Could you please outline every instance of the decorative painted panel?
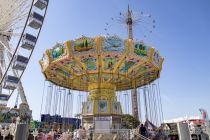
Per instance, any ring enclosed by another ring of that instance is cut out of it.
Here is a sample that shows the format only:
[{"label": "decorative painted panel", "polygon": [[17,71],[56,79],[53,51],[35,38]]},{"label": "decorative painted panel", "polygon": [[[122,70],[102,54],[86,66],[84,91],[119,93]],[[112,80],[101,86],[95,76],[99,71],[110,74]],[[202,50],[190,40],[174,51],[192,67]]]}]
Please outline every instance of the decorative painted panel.
[{"label": "decorative painted panel", "polygon": [[73,49],[75,53],[81,52],[85,52],[94,51],[95,49],[95,43],[93,39],[85,37],[80,37],[82,38],[76,39],[73,43]]},{"label": "decorative painted panel", "polygon": [[63,45],[61,44],[56,44],[56,45],[51,51],[51,56],[52,60],[55,60],[64,56],[67,54]]},{"label": "decorative painted panel", "polygon": [[96,70],[97,69],[96,64],[96,58],[92,57],[88,58],[85,58],[80,61],[85,64],[88,71],[89,69],[89,71]]},{"label": "decorative painted panel", "polygon": [[91,74],[90,76],[89,74],[89,79],[94,82],[98,82],[98,74]]},{"label": "decorative painted panel", "polygon": [[91,113],[93,112],[93,102],[92,101],[88,101],[84,103],[83,113],[88,113],[86,114]]},{"label": "decorative painted panel", "polygon": [[82,74],[82,70],[75,61],[71,61],[69,62],[68,62],[66,66],[67,66],[73,70],[74,72],[74,73],[78,74]]},{"label": "decorative painted panel", "polygon": [[108,111],[108,101],[106,100],[98,100],[97,107],[97,111],[103,113],[109,112]]},{"label": "decorative painted panel", "polygon": [[153,62],[155,62],[158,66],[160,63],[160,56],[158,51],[154,51],[153,58]]},{"label": "decorative painted panel", "polygon": [[42,61],[41,59],[42,63],[42,66],[45,67],[48,63],[48,59],[46,54],[43,54]]},{"label": "decorative painted panel", "polygon": [[121,112],[120,103],[116,101],[112,101],[112,112],[118,114],[122,113]]},{"label": "decorative painted panel", "polygon": [[122,65],[120,69],[120,72],[126,73],[131,67],[135,65],[135,62],[131,61],[125,61]]},{"label": "decorative painted panel", "polygon": [[62,75],[66,77],[71,77],[71,74],[65,70],[64,69],[56,68],[55,71],[56,73],[60,73]]},{"label": "decorative painted panel", "polygon": [[134,53],[138,55],[139,56],[147,56],[148,51],[148,47],[141,42],[140,43],[136,43],[134,46]]},{"label": "decorative painted panel", "polygon": [[103,41],[102,45],[103,51],[107,52],[105,51],[118,52],[124,52],[125,48],[123,40],[117,37],[106,37],[108,38],[104,38]]},{"label": "decorative painted panel", "polygon": [[102,76],[104,81],[106,81],[110,79],[112,75],[110,74],[103,74]]}]

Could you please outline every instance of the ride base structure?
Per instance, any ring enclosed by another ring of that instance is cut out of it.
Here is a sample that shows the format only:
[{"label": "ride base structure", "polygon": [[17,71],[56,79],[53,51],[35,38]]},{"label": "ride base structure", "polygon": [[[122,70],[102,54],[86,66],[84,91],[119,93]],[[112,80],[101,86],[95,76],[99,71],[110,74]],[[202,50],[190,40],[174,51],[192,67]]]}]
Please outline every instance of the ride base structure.
[{"label": "ride base structure", "polygon": [[92,125],[96,129],[104,129],[108,130],[112,128],[120,129],[121,117],[123,113],[120,102],[117,102],[116,91],[122,91],[137,88],[148,84],[160,77],[160,73],[162,68],[162,64],[164,59],[160,56],[158,51],[151,47],[146,45],[142,42],[134,41],[131,39],[122,39],[116,36],[98,36],[93,38],[82,36],[83,37],[73,40],[67,41],[63,43],[58,43],[51,49],[46,50],[42,58],[39,62],[41,66],[42,72],[47,80],[59,86],[74,90],[83,91],[88,92],[88,96],[87,101],[83,103],[81,115],[83,127]]}]

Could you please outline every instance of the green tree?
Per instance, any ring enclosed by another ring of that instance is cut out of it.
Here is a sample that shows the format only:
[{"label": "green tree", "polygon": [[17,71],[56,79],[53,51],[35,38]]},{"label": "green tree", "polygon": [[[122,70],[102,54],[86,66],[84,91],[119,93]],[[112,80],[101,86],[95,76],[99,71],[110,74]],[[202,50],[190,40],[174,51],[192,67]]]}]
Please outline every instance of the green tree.
[{"label": "green tree", "polygon": [[125,129],[129,129],[136,128],[140,123],[140,121],[135,118],[131,115],[127,114],[123,114],[125,115],[122,115],[122,128]]},{"label": "green tree", "polygon": [[88,47],[88,43],[86,39],[85,41],[85,47],[87,48]]}]

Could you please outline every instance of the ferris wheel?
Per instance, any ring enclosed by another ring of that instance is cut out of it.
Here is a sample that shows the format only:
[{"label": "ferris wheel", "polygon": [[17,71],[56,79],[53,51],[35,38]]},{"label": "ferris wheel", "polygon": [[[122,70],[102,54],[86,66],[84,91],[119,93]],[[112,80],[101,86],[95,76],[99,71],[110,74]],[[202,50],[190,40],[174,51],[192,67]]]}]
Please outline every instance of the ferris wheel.
[{"label": "ferris wheel", "polygon": [[39,36],[43,23],[46,13],[48,5],[49,0],[0,0],[0,59],[0,106],[7,107],[7,102],[13,93],[17,88],[17,97],[20,96],[22,103],[28,104],[25,95],[23,86],[20,80],[27,66],[32,54]]}]

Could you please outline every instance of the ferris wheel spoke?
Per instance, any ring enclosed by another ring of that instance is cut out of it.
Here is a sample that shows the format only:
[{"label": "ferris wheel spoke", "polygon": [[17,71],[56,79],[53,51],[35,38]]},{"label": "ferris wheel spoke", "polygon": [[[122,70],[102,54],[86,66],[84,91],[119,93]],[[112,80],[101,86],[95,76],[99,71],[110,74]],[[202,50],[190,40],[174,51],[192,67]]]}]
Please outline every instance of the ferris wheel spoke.
[{"label": "ferris wheel spoke", "polygon": [[[8,7],[4,8],[1,9],[10,9],[10,11],[8,10],[1,11],[3,12],[0,14],[2,19],[1,18],[2,22],[1,20],[1,26],[8,25],[10,22],[10,24],[15,22],[19,22],[22,17],[27,16],[24,14],[27,14],[29,9],[29,6],[24,7],[22,4],[21,4],[17,5],[18,4],[18,1],[12,2],[10,0],[10,3],[3,4],[5,5],[9,5]],[[18,6],[14,6],[15,4]],[[24,0],[22,3],[25,2]]]},{"label": "ferris wheel spoke", "polygon": [[18,24],[22,25],[21,22],[25,22],[23,21],[27,19],[25,19],[27,15],[27,13],[26,13],[22,15],[20,15],[14,19],[7,20],[6,22],[0,25],[1,28],[7,30],[8,29],[12,29],[13,31],[13,27],[17,28],[14,26],[18,26]]},{"label": "ferris wheel spoke", "polygon": [[0,34],[10,37],[11,36],[16,37],[20,37],[21,35],[21,33],[17,33],[9,32],[1,32],[0,30]]},{"label": "ferris wheel spoke", "polygon": [[[0,77],[3,75],[4,69],[1,65],[0,68]],[[1,84],[0,86],[1,88]]]},{"label": "ferris wheel spoke", "polygon": [[16,10],[22,11],[21,9],[25,8],[23,7],[27,7],[31,6],[29,4],[31,0],[30,1],[26,0],[6,0],[8,1],[2,0],[5,1],[1,3],[5,3],[2,5],[5,7],[4,10],[1,11],[5,12],[8,16],[9,14],[12,15],[18,13],[18,11]]},{"label": "ferris wheel spoke", "polygon": [[13,53],[10,47],[9,48],[9,44],[6,45],[6,43],[3,43],[0,39],[0,44],[7,50],[4,50],[10,53],[10,54],[14,54]]},{"label": "ferris wheel spoke", "polygon": [[13,27],[13,31],[18,30],[24,28],[24,26],[15,26],[17,27]]},{"label": "ferris wheel spoke", "polygon": [[[27,13],[27,9],[28,11],[30,7],[17,7],[19,8],[14,8],[12,12],[11,10],[11,13],[7,13],[7,15],[5,15],[6,20],[7,19],[10,19],[14,21],[14,20],[18,20],[20,17],[25,16],[23,15]],[[11,16],[12,14],[12,18]]]}]

